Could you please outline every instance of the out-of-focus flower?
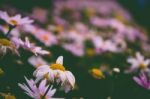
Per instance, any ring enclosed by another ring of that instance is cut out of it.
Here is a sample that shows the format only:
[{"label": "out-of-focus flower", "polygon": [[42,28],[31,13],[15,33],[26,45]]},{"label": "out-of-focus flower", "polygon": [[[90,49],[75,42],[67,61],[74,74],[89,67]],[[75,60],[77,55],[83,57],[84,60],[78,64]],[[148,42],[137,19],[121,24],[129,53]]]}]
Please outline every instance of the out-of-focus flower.
[{"label": "out-of-focus flower", "polygon": [[19,51],[18,53],[16,46],[9,40],[4,38],[1,38],[0,41],[0,52],[1,54],[5,54],[7,52],[7,48],[8,49],[17,54],[18,55],[19,55]]},{"label": "out-of-focus flower", "polygon": [[145,70],[149,69],[147,68],[150,63],[150,60],[148,59],[144,59],[144,56],[142,55],[138,52],[136,52],[136,57],[135,58],[133,57],[129,57],[127,60],[127,62],[131,64],[131,66],[129,70],[126,72],[132,72],[138,69]]},{"label": "out-of-focus flower", "polygon": [[0,18],[7,22],[9,24],[13,26],[15,26],[27,24],[30,24],[34,21],[32,20],[31,20],[27,17],[23,18],[22,19],[20,14],[18,14],[14,16],[9,16],[7,13],[7,12],[0,11]]},{"label": "out-of-focus flower", "polygon": [[[19,37],[20,36],[20,32],[19,28],[14,28],[14,29],[10,31],[11,36]],[[0,25],[0,30],[6,35],[8,33],[9,29],[9,25]]]},{"label": "out-of-focus flower", "polygon": [[120,69],[118,68],[113,68],[113,71],[117,73],[120,73]]},{"label": "out-of-focus flower", "polygon": [[[42,99],[43,96],[44,98],[45,99],[51,99],[54,94],[55,94],[56,90],[57,89],[52,89],[52,85],[49,90],[48,87],[51,85],[46,85],[47,83],[46,79],[42,80],[39,85],[39,86],[36,85],[34,80],[32,79],[28,80],[25,76],[26,82],[27,80],[27,85],[25,84],[19,84],[21,83],[17,84],[24,90],[27,95],[34,99]],[[46,93],[46,95],[44,94]],[[45,95],[45,98],[44,96]]]},{"label": "out-of-focus flower", "polygon": [[32,42],[31,44],[29,40],[26,36],[25,41],[20,40],[22,39],[16,38],[15,37],[13,38],[12,39],[13,42],[18,48],[21,47],[25,49],[30,51],[36,55],[41,54],[39,55],[44,55],[49,54],[51,53],[45,50],[42,50],[42,48],[34,45]]},{"label": "out-of-focus flower", "polygon": [[39,56],[33,56],[29,58],[28,61],[30,64],[37,68],[37,67],[48,64],[45,60],[41,59],[43,58]]},{"label": "out-of-focus flower", "polygon": [[4,97],[4,99],[16,99],[16,97],[15,96],[10,94],[11,93],[6,94],[4,93],[0,93],[0,95]]},{"label": "out-of-focus flower", "polygon": [[57,59],[55,64],[51,64],[50,66],[46,65],[41,66],[37,68],[33,74],[37,79],[36,82],[37,82],[42,79],[45,78],[52,82],[54,82],[56,80],[57,83],[61,83],[61,86],[64,87],[65,92],[67,92],[71,90],[73,87],[74,89],[75,82],[75,78],[73,74],[69,71],[67,71],[63,65],[63,56],[59,56]]},{"label": "out-of-focus flower", "polygon": [[84,46],[81,44],[67,44],[63,45],[64,49],[71,52],[73,55],[79,56],[83,56],[84,54]]},{"label": "out-of-focus flower", "polygon": [[137,76],[133,77],[133,79],[134,81],[141,86],[145,88],[150,90],[150,79],[147,74],[146,76],[146,73],[142,72],[141,72],[139,75],[139,77],[135,77]]},{"label": "out-of-focus flower", "polygon": [[103,73],[100,69],[94,68],[90,70],[91,75],[95,78],[98,79],[106,78],[105,77]]},{"label": "out-of-focus flower", "polygon": [[114,42],[111,40],[103,40],[102,37],[98,36],[96,36],[92,38],[92,41],[94,45],[95,49],[97,53],[108,52],[106,51],[111,52],[118,52],[122,51],[122,48],[118,47],[116,42]]},{"label": "out-of-focus flower", "polygon": [[48,12],[46,9],[38,8],[34,8],[33,11],[32,16],[33,18],[38,20],[38,21],[42,23],[46,22],[47,18]]},{"label": "out-of-focus flower", "polygon": [[49,31],[33,25],[25,25],[24,27],[24,31],[28,32],[32,34],[34,36],[41,42],[45,44],[45,46],[49,46],[48,47],[50,46],[58,43],[57,39],[55,35]]},{"label": "out-of-focus flower", "polygon": [[78,32],[74,30],[70,30],[70,31],[67,32],[69,33],[63,34],[62,33],[62,37],[64,41],[64,43],[62,43],[62,47],[66,50],[71,52],[73,54],[77,56],[83,56],[85,52],[84,49],[84,42],[85,36],[84,36]]}]

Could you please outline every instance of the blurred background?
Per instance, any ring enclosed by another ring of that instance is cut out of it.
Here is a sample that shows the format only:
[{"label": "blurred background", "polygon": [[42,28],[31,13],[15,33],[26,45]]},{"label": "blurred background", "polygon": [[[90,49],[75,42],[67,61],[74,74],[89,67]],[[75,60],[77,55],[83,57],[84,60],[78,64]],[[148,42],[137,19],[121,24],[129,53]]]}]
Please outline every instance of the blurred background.
[{"label": "blurred background", "polygon": [[[58,55],[64,55],[66,60],[65,64],[68,65],[67,69],[68,68],[74,73],[76,78],[77,84],[76,90],[73,91],[67,94],[61,93],[61,92],[55,95],[63,98],[64,94],[67,99],[82,99],[82,97],[85,99],[150,99],[150,91],[139,86],[132,80],[133,74],[126,75],[122,74],[117,75],[117,77],[109,77],[101,80],[93,78],[88,72],[89,68],[86,68],[86,65],[91,66],[99,64],[106,64],[108,63],[115,66],[117,65],[121,65],[126,58],[125,53],[120,55],[121,54],[115,54],[114,58],[112,59],[109,53],[105,55],[97,56],[97,54],[94,58],[88,57],[77,57],[67,52],[62,48],[58,46],[53,47],[49,48],[54,57],[49,58],[54,61]],[[39,15],[39,13],[33,12],[33,9],[38,8],[47,9],[49,18],[49,22],[52,22],[50,18],[54,15],[60,14],[59,11],[64,13],[63,18],[71,22],[75,21],[79,21],[78,17],[78,13],[68,17],[66,13],[58,9],[62,7],[61,6],[65,5],[67,1],[69,1],[73,3],[71,7],[74,7],[74,11],[86,6],[92,6],[88,8],[94,8],[100,11],[100,16],[105,17],[109,17],[110,13],[114,11],[124,16],[126,20],[132,19],[133,22],[137,24],[141,28],[147,31],[147,36],[149,39],[150,33],[150,0],[4,0],[0,0],[0,8],[11,12],[11,10],[17,9],[17,12],[21,13],[24,12],[23,15],[28,15],[29,13],[33,13]],[[29,65],[28,63],[22,65],[26,67],[3,67],[3,69],[7,71],[3,78],[0,81],[0,92],[10,92],[14,94],[19,99],[29,99],[21,90],[15,86],[16,82],[24,81],[23,75],[27,75],[29,78],[32,74],[33,68],[24,65]],[[5,58],[1,60],[1,65],[9,65],[10,63],[15,64],[12,60],[14,57],[9,54],[5,57],[9,57],[9,59]],[[28,60],[28,56],[32,56],[28,53],[22,52],[24,56],[22,60]],[[42,27],[45,27],[44,23],[37,18],[36,22]],[[82,21],[86,23],[88,21],[84,20]],[[14,79],[16,75],[19,78]],[[82,18],[86,20],[86,17]],[[116,57],[116,61],[112,60],[115,59]],[[31,15],[31,17],[36,18]],[[138,49],[135,47],[136,51]],[[119,68],[124,68],[123,66]],[[28,71],[23,71],[25,69]],[[72,65],[71,67],[68,66]],[[75,6],[78,5],[78,7]],[[67,3],[70,4],[72,3]]]}]

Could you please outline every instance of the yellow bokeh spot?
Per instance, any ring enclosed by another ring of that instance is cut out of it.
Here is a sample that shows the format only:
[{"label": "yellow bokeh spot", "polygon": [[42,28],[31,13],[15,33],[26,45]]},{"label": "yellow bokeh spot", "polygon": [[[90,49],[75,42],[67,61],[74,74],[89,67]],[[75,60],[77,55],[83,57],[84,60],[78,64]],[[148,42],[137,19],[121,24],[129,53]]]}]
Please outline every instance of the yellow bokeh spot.
[{"label": "yellow bokeh spot", "polygon": [[94,56],[95,54],[95,53],[94,49],[90,48],[89,49],[88,48],[86,52],[88,56]]},{"label": "yellow bokeh spot", "polygon": [[10,41],[6,39],[0,39],[0,45],[9,46],[12,44],[11,41]]},{"label": "yellow bokeh spot", "polygon": [[4,72],[0,67],[0,75],[3,75],[4,73]]},{"label": "yellow bokeh spot", "polygon": [[90,71],[93,77],[97,78],[98,79],[105,78],[105,77],[101,70],[96,68],[92,68],[94,69],[90,69],[92,70]]},{"label": "yellow bokeh spot", "polygon": [[4,99],[16,99],[16,97],[15,96],[10,94],[11,93],[6,94],[4,93],[0,93],[0,95],[4,97]]},{"label": "yellow bokeh spot", "polygon": [[46,79],[50,78],[48,76],[48,74],[47,72],[44,76],[45,80]]},{"label": "yellow bokeh spot", "polygon": [[85,10],[85,14],[89,17],[93,16],[94,14],[95,16],[95,10],[91,8],[86,8]]},{"label": "yellow bokeh spot", "polygon": [[59,64],[53,64],[49,67],[54,70],[58,70],[65,71],[65,67],[63,65]]}]

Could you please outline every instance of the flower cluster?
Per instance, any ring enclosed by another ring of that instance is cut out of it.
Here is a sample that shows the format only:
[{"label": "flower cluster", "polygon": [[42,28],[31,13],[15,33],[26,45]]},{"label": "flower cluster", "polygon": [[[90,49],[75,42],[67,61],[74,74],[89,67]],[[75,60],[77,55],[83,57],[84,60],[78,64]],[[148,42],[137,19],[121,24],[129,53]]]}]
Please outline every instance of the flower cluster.
[{"label": "flower cluster", "polygon": [[[150,70],[149,66],[150,64],[149,53],[150,49],[149,38],[146,30],[136,24],[129,13],[118,4],[116,0],[55,0],[51,2],[53,6],[51,10],[45,8],[34,6],[30,11],[25,12],[9,5],[0,10],[0,82],[2,77],[2,84],[6,79],[9,74],[12,81],[13,76],[17,82],[20,89],[15,88],[18,92],[22,89],[27,97],[30,97],[34,99],[51,99],[54,97],[65,97],[68,92],[75,90],[74,92],[70,93],[71,98],[79,98],[77,94],[86,98],[85,93],[90,92],[93,99],[99,98],[94,96],[99,96],[100,90],[94,93],[88,88],[97,88],[101,89],[99,85],[105,82],[109,82],[110,86],[112,86],[109,90],[111,91],[115,89],[115,83],[117,80],[121,83],[125,83],[124,77],[132,78],[139,85],[147,89],[150,89],[150,83],[149,78]],[[15,99],[14,95],[9,93],[7,94],[0,92],[0,97],[4,97],[7,99]],[[9,81],[2,86],[6,93],[8,88],[12,84],[5,86]],[[22,80],[23,76],[25,76],[26,84]],[[11,65],[15,66],[13,69],[12,66],[2,66],[4,65]],[[112,93],[107,98],[111,98]],[[102,82],[94,83],[97,81],[102,81]],[[11,55],[9,52],[15,53]],[[17,98],[20,96],[15,94]],[[6,10],[11,7],[11,10]],[[14,86],[17,84],[13,82]]]}]

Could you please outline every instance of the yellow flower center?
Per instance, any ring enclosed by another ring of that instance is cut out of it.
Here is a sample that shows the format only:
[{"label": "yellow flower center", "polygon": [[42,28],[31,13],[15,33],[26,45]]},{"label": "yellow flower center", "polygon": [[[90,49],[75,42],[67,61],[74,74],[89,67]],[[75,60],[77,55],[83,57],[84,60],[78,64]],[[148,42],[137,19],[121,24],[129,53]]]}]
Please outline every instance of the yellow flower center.
[{"label": "yellow flower center", "polygon": [[49,67],[54,70],[58,70],[65,71],[65,67],[63,65],[59,64],[53,64]]},{"label": "yellow flower center", "polygon": [[47,72],[44,76],[45,79],[48,79],[48,74]]},{"label": "yellow flower center", "polygon": [[142,64],[139,65],[140,70],[141,69],[145,69],[147,66],[146,65],[142,63]]},{"label": "yellow flower center", "polygon": [[12,25],[17,25],[18,24],[17,21],[13,20],[11,20],[8,22]]},{"label": "yellow flower center", "polygon": [[105,77],[101,70],[99,69],[98,69],[95,68],[91,70],[91,72],[92,76],[98,79],[105,78]]},{"label": "yellow flower center", "polygon": [[49,39],[49,36],[45,34],[45,36],[44,34],[42,38],[46,43]]},{"label": "yellow flower center", "polygon": [[0,44],[6,46],[10,46],[12,44],[11,41],[10,41],[6,39],[0,39]]}]

